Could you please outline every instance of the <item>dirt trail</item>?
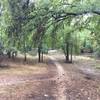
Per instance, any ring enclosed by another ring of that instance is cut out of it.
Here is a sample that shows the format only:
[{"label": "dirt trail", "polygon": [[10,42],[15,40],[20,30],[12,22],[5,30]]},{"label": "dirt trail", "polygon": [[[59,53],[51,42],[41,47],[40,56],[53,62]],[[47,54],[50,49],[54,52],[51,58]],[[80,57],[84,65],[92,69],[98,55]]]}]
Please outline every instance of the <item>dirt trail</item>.
[{"label": "dirt trail", "polygon": [[[1,68],[0,77],[0,100],[100,100],[100,74],[96,75],[95,72],[92,72],[92,74],[90,69],[92,69],[95,63],[93,61],[89,60],[88,61],[84,59],[76,59],[76,61],[72,64],[64,63],[64,57],[61,55],[47,55],[46,58],[45,63],[30,65],[29,64],[23,65],[23,63],[17,64],[15,61],[16,66],[14,66],[14,65],[4,69]],[[14,72],[13,74],[11,73],[9,73],[9,71]],[[25,73],[26,69],[27,71],[28,74]],[[38,73],[34,73],[37,72],[38,70]],[[13,62],[9,63],[12,64],[12,63]],[[18,73],[19,71],[20,73],[20,74]],[[21,65],[20,67],[18,66]]]},{"label": "dirt trail", "polygon": [[[70,64],[66,63],[64,63],[64,57],[61,55],[53,55],[53,57],[55,57],[57,59],[64,69],[66,73],[65,82],[66,82],[65,90],[66,100],[100,100],[100,71],[98,71],[100,70],[96,71],[95,66],[97,63],[96,61],[95,63],[95,60],[90,59],[92,58],[88,59],[86,58],[88,57],[83,57],[83,56],[78,58],[77,56],[75,60],[74,58],[74,63]],[[98,61],[98,65],[100,64],[100,61]],[[67,77],[69,78],[66,79],[66,77]],[[98,72],[98,75],[97,73]]]},{"label": "dirt trail", "polygon": [[58,76],[57,81],[58,95],[57,100],[68,100],[65,94],[66,88],[65,79],[67,79],[69,81],[70,80],[67,76],[66,78],[66,74],[62,66],[57,60],[57,59],[51,56],[48,56],[53,62],[55,65],[57,69],[58,74],[57,78]]}]

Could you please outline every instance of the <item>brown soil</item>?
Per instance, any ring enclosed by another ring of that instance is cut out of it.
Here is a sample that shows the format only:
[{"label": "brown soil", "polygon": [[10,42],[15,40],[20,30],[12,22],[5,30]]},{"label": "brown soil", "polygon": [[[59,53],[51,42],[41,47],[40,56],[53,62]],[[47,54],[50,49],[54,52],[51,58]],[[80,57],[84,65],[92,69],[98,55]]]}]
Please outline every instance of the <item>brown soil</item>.
[{"label": "brown soil", "polygon": [[69,77],[69,80],[67,80],[65,79],[66,84],[66,88],[65,92],[64,92],[66,96],[66,100],[100,100],[100,70],[98,69],[96,69],[96,65],[100,65],[100,61],[99,60],[95,60],[91,58],[85,56],[84,58],[84,56],[80,56],[74,57],[74,61],[73,64],[71,64],[65,63],[62,55],[57,55],[59,56],[55,56],[63,67],[66,72],[66,74],[67,76],[65,77]]},{"label": "brown soil", "polygon": [[18,58],[14,60],[9,59],[4,57],[0,62],[1,67],[0,68],[0,100],[100,100],[100,73],[99,69],[100,61],[98,60],[94,60],[90,58],[81,56],[77,57],[74,58],[74,62],[73,64],[69,64],[64,62],[64,56],[60,55],[50,55],[54,58],[53,59],[49,58],[50,59],[45,58],[44,63],[38,63],[36,59],[28,59],[28,61],[24,63],[22,58]]},{"label": "brown soil", "polygon": [[57,91],[55,78],[57,71],[56,73],[56,68],[54,67],[52,63],[45,59],[45,63],[39,63],[38,64],[37,59],[28,59],[28,61],[24,63],[22,58],[18,58],[13,61],[12,59],[4,58],[2,58],[0,65],[3,65],[0,68],[0,100],[47,100],[47,99],[51,100],[55,100]]}]

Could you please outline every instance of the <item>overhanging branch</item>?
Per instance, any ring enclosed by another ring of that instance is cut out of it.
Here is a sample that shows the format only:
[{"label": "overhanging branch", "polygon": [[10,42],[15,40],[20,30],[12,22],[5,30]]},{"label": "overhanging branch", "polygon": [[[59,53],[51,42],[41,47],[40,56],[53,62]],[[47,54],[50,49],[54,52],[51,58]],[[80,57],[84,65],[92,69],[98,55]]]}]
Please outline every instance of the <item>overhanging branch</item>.
[{"label": "overhanging branch", "polygon": [[66,17],[70,16],[74,17],[83,15],[92,14],[100,15],[100,11],[92,10],[94,11],[90,11],[76,12],[59,12],[52,15],[53,18],[58,21],[66,19]]}]

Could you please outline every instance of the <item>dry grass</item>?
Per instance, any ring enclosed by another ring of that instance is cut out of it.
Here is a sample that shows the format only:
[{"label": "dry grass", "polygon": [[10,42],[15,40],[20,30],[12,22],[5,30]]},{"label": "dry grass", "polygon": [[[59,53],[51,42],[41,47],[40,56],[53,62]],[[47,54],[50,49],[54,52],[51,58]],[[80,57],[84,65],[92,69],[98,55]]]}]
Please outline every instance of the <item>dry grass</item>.
[{"label": "dry grass", "polygon": [[4,69],[0,68],[0,75],[3,75],[1,74],[5,75],[4,74],[11,75],[26,75],[35,74],[39,74],[43,72],[47,72],[47,69],[44,64],[38,65],[40,64],[32,66],[25,65],[21,65],[17,67],[16,65],[16,67],[12,67],[6,68]]},{"label": "dry grass", "polygon": [[[37,59],[30,58],[29,57],[27,62],[23,62],[23,58],[18,58],[14,60],[14,61],[10,59],[4,58],[1,63],[2,67],[0,69],[0,100],[45,100],[45,96],[44,95],[48,93],[50,95],[52,94],[53,96],[53,93],[50,93],[55,91],[55,88],[53,88],[54,84],[55,83],[48,79],[54,77],[55,72],[52,72],[56,69],[52,69],[52,66],[49,66],[46,58],[45,61],[47,63],[37,63]],[[12,83],[10,84],[5,84],[7,83]],[[54,98],[52,96],[49,97],[52,98],[50,97]],[[54,90],[49,90],[52,89]],[[51,99],[53,100],[55,99]],[[35,98],[37,99],[34,99]]]},{"label": "dry grass", "polygon": [[5,58],[7,59],[3,59],[3,61],[1,63],[2,67],[0,67],[0,75],[11,75],[9,76],[18,75],[25,75],[38,74],[45,73],[49,70],[47,70],[47,65],[43,63],[37,63],[37,59],[35,58],[36,59],[28,58],[28,59],[25,63],[23,59],[24,58],[18,58],[13,61],[14,60],[9,59]]}]

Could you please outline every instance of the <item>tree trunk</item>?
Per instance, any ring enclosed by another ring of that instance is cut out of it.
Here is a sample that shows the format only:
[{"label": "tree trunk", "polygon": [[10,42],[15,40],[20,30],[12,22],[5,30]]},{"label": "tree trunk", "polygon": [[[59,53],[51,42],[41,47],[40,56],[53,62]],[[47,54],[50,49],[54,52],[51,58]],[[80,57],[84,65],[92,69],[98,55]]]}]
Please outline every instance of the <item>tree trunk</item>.
[{"label": "tree trunk", "polygon": [[43,61],[43,51],[42,53],[42,63]]},{"label": "tree trunk", "polygon": [[15,59],[14,52],[12,52],[12,59],[14,60]]},{"label": "tree trunk", "polygon": [[38,47],[38,62],[41,62],[41,49],[42,48]]},{"label": "tree trunk", "polygon": [[66,62],[70,61],[68,60],[68,56],[66,54]]},{"label": "tree trunk", "polygon": [[24,59],[25,63],[27,60],[26,49],[26,42],[24,37]]},{"label": "tree trunk", "polygon": [[73,58],[72,60],[73,50],[73,44],[71,47],[71,64],[72,62]]},{"label": "tree trunk", "polygon": [[67,43],[66,50],[67,54],[66,55],[66,62],[69,62],[69,43]]},{"label": "tree trunk", "polygon": [[26,51],[24,54],[24,60],[26,63],[27,60]]},{"label": "tree trunk", "polygon": [[9,60],[11,57],[11,52],[9,50],[7,53]]}]

